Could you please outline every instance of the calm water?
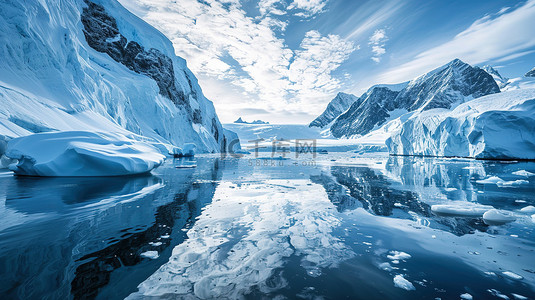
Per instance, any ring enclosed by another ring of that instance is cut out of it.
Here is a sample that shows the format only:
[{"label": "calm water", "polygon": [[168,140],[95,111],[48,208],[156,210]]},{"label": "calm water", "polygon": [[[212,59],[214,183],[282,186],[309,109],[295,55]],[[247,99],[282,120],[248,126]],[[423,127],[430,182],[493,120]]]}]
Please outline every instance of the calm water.
[{"label": "calm water", "polygon": [[[171,298],[322,299],[459,299],[461,294],[469,293],[476,299],[498,299],[501,295],[533,298],[535,293],[535,212],[525,213],[519,210],[535,203],[535,177],[522,178],[511,173],[521,169],[535,173],[535,163],[507,163],[444,159],[403,158],[378,155],[364,156],[343,153],[286,160],[254,159],[253,155],[240,159],[222,159],[217,156],[197,157],[195,169],[178,169],[174,166],[192,162],[169,160],[150,176],[119,178],[17,178],[8,173],[0,173],[0,294],[2,299],[45,299],[87,298],[110,299],[157,297]],[[479,217],[438,216],[431,209],[431,205],[451,203],[455,201],[473,202],[513,212],[516,222],[498,226],[488,226]],[[519,186],[505,187],[475,182],[490,176],[498,176],[506,181],[528,180]]]}]

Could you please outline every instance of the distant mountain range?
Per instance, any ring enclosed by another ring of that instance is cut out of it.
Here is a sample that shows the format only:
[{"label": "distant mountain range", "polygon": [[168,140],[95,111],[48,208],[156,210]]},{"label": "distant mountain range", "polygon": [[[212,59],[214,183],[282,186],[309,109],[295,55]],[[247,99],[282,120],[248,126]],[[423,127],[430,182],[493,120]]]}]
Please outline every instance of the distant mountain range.
[{"label": "distant mountain range", "polygon": [[269,124],[269,122],[267,122],[260,120],[255,120],[251,122],[244,121],[241,116],[235,121],[232,123],[239,124]]},{"label": "distant mountain range", "polygon": [[[492,76],[481,68],[471,66],[456,58],[449,63],[432,71],[422,75],[407,83],[395,85],[378,85],[371,88],[359,98],[355,99],[349,108],[334,119],[330,128],[332,134],[336,137],[360,135],[364,135],[383,124],[390,118],[404,112],[423,111],[435,108],[451,108],[472,99],[486,95],[500,92],[500,88]],[[332,116],[335,111],[330,104],[320,118],[324,115]],[[309,126],[326,125],[325,122],[319,123],[316,118]],[[338,95],[332,102],[334,107],[340,107]]]},{"label": "distant mountain range", "polygon": [[351,94],[339,93],[328,105],[321,115],[310,123],[309,127],[318,127],[329,131],[335,137],[363,136],[378,128],[390,120],[394,119],[408,112],[423,111],[435,108],[444,108],[451,109],[467,101],[487,95],[504,91],[535,86],[535,82],[527,77],[535,77],[535,68],[525,74],[525,78],[504,78],[496,69],[488,65],[480,68],[471,66],[458,58],[447,64],[420,76],[409,82],[397,84],[386,84],[374,85],[359,97]]}]

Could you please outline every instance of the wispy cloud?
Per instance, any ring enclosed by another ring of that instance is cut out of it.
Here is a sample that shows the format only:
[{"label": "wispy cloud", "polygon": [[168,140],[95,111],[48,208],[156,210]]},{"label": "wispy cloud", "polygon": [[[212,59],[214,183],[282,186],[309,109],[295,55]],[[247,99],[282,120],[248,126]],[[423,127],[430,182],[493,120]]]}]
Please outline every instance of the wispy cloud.
[{"label": "wispy cloud", "polygon": [[261,15],[264,16],[269,14],[278,15],[285,15],[288,11],[296,16],[307,18],[315,15],[322,12],[327,4],[328,0],[295,0],[291,1],[287,0],[260,0],[258,3],[259,10]]},{"label": "wispy cloud", "polygon": [[385,54],[386,52],[385,44],[388,39],[388,38],[384,29],[377,29],[369,39],[369,44],[372,48],[372,53],[374,54],[371,59],[377,63],[379,63],[381,59],[381,56]]},{"label": "wispy cloud", "polygon": [[488,62],[492,60],[501,61],[518,57],[519,53],[528,54],[535,45],[535,0],[531,0],[515,8],[503,8],[496,13],[487,15],[477,20],[470,26],[445,43],[422,52],[409,62],[387,71],[376,79],[380,82],[400,82],[412,78],[443,64],[455,58],[459,58],[471,64],[479,64]]},{"label": "wispy cloud", "polygon": [[[274,111],[285,103],[285,111],[303,112],[303,107],[317,113],[315,106],[310,106],[320,97],[326,97],[340,88],[342,80],[333,76],[332,72],[338,68],[357,47],[336,35],[323,35],[313,30],[306,33],[298,49],[290,49],[282,38],[277,36],[277,31],[286,26],[270,16],[268,12],[273,13],[281,1],[266,0],[258,7],[266,16],[253,18],[248,16],[238,0],[182,0],[178,2],[173,0],[132,0],[124,3],[127,7],[143,17],[143,19],[160,30],[173,42],[177,55],[186,59],[190,68],[197,75],[208,96],[214,99],[218,111],[224,114],[236,109],[254,106],[259,109]],[[295,0],[288,4],[289,9],[308,14],[320,13],[327,0]],[[227,84],[216,83],[213,79],[223,81]],[[305,103],[310,105],[294,105],[294,103]]]}]

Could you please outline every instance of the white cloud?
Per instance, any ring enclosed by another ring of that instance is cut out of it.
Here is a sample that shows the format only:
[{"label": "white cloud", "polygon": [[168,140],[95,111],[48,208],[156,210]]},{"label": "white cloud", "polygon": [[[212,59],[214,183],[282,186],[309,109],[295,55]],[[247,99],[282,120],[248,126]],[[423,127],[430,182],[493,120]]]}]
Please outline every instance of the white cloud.
[{"label": "white cloud", "polygon": [[388,71],[377,78],[379,82],[399,82],[413,78],[438,66],[442,65],[455,58],[459,58],[471,64],[481,64],[493,60],[502,61],[516,57],[515,53],[523,53],[528,54],[535,46],[535,0],[530,0],[521,6],[513,9],[502,9],[494,15],[487,15],[479,19],[466,29],[457,35],[451,40],[445,43],[427,50],[419,54],[411,61]]},{"label": "white cloud", "polygon": [[305,18],[310,17],[322,12],[328,1],[329,0],[294,0],[290,2],[289,0],[260,0],[258,4],[259,11],[262,16],[270,14],[277,15],[285,15],[289,10],[296,16]]},{"label": "white cloud", "polygon": [[371,45],[372,49],[372,53],[374,54],[371,59],[377,63],[379,63],[381,59],[381,56],[385,54],[386,53],[385,44],[388,39],[388,38],[384,29],[377,29],[369,39],[369,44]]},{"label": "white cloud", "polygon": [[348,59],[349,55],[358,48],[351,43],[346,41],[335,35],[322,36],[318,31],[308,31],[300,46],[301,49],[297,51],[293,61],[290,66],[288,77],[292,84],[289,88],[306,97],[323,97],[327,94],[332,93],[340,87],[340,82],[337,78],[332,78],[331,73],[339,67],[344,61]]},{"label": "white cloud", "polygon": [[[280,111],[287,114],[303,114],[303,105],[296,105],[302,101],[308,104],[305,109],[311,110],[313,114],[317,113],[314,103],[318,97],[324,97],[341,86],[341,81],[333,76],[332,72],[356,49],[351,42],[346,41],[335,35],[322,36],[316,31],[311,31],[306,34],[299,48],[294,51],[288,47],[283,39],[277,36],[277,30],[283,30],[287,24],[271,16],[281,1],[269,0],[262,1],[258,8],[267,15],[254,18],[247,16],[238,0],[207,0],[203,1],[191,0],[120,0],[129,9],[164,33],[173,43],[177,55],[186,59],[189,67],[197,76],[208,98],[213,100],[220,116],[227,120],[235,118],[235,110],[253,107],[275,112]],[[327,0],[304,1],[296,0],[287,5],[292,9],[312,14],[321,12]]]},{"label": "white cloud", "polygon": [[327,3],[327,0],[294,0],[290,5],[288,8],[291,9],[298,9],[303,10],[303,12],[296,14],[298,15],[306,17],[314,15],[322,11]]}]

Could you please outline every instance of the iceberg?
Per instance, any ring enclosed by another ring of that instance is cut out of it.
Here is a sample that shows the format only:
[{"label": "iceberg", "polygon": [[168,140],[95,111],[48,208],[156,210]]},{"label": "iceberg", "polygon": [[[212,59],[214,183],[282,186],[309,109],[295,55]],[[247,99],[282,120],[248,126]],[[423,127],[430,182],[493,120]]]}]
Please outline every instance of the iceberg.
[{"label": "iceberg", "polygon": [[443,109],[434,109],[416,114],[407,120],[386,142],[390,153],[396,155],[436,156],[449,157],[466,157],[480,159],[516,159],[535,160],[535,89],[524,89],[504,92],[486,96],[462,104],[453,110]]},{"label": "iceberg", "polygon": [[113,176],[130,175],[146,173],[161,165],[165,158],[155,147],[149,144],[135,140],[118,133],[104,133],[81,131],[63,131],[59,132],[40,133],[13,139],[9,142],[5,155],[12,159],[16,159],[17,163],[12,164],[8,167],[18,175],[35,176]]}]

